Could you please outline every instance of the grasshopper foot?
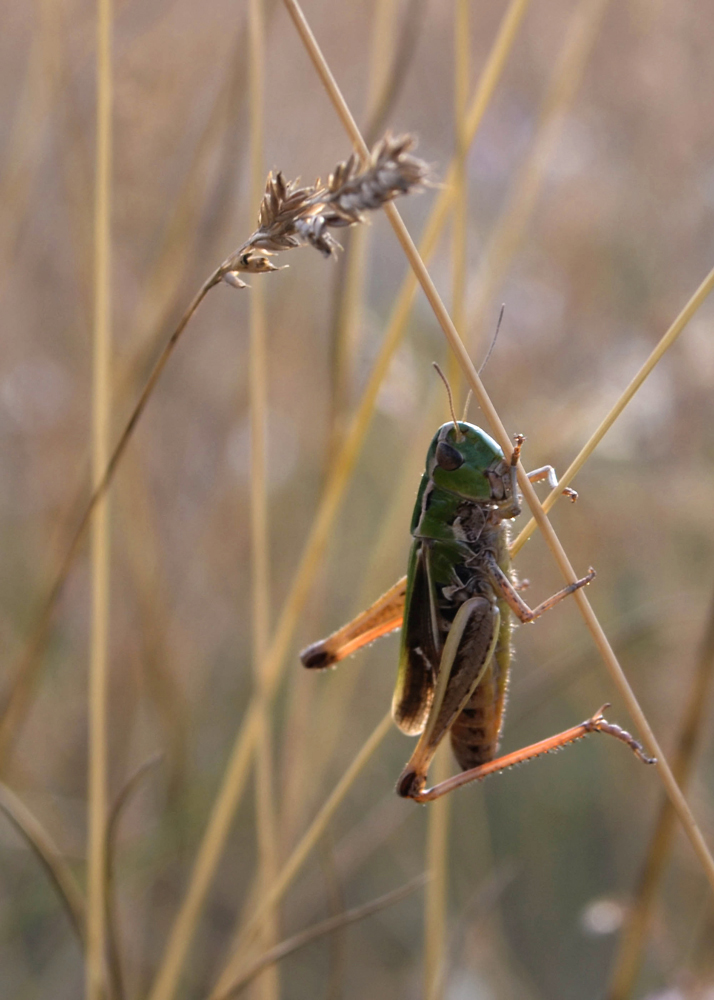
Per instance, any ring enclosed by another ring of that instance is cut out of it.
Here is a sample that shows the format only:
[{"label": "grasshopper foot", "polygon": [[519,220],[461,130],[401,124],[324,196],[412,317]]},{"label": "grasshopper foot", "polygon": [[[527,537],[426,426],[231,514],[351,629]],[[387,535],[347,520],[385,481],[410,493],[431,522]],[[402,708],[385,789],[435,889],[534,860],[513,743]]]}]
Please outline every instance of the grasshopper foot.
[{"label": "grasshopper foot", "polygon": [[629,732],[614,724],[608,722],[604,717],[603,712],[611,706],[607,702],[594,716],[583,724],[591,732],[599,732],[611,735],[628,745],[638,758],[646,764],[655,764],[657,759],[647,755],[643,747]]},{"label": "grasshopper foot", "polygon": [[396,790],[398,795],[405,798],[417,798],[425,786],[426,782],[425,776],[419,774],[408,766],[402,773],[397,784]]}]

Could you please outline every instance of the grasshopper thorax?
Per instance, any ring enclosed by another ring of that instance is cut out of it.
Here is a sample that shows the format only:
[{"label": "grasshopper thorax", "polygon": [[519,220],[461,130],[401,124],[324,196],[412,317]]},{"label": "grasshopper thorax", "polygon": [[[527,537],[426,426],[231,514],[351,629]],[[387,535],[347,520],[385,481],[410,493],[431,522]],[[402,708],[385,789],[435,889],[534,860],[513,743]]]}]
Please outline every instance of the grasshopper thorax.
[{"label": "grasshopper thorax", "polygon": [[520,512],[517,490],[515,466],[506,461],[502,450],[496,442],[481,429],[467,422],[458,422],[458,437],[455,424],[451,422],[441,426],[433,438],[427,455],[426,474],[436,487],[472,502],[496,507],[503,518],[515,518]]}]

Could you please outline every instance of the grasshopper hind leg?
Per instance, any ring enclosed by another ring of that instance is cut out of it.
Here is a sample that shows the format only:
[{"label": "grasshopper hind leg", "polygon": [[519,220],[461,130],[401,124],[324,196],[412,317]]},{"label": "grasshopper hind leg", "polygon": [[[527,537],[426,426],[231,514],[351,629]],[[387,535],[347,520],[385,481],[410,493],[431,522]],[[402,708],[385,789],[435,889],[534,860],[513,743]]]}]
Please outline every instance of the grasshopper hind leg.
[{"label": "grasshopper hind leg", "polygon": [[305,667],[311,669],[326,669],[334,666],[343,659],[382,636],[398,629],[402,626],[406,588],[406,578],[402,578],[370,607],[345,626],[325,639],[312,644],[300,653],[300,659]]},{"label": "grasshopper hind leg", "polygon": [[484,597],[475,597],[464,602],[459,609],[449,631],[443,650],[433,699],[425,726],[418,743],[397,784],[397,791],[400,796],[414,798],[425,786],[428,769],[437,748],[489,672],[493,673],[493,662],[500,629],[500,614],[497,606]]},{"label": "grasshopper hind leg", "polygon": [[574,743],[591,733],[597,732],[612,736],[629,747],[638,759],[647,764],[653,764],[657,761],[645,753],[641,745],[631,734],[620,727],[607,721],[602,712],[609,706],[605,705],[590,718],[566,731],[463,772],[448,779],[429,789],[425,789],[425,781],[418,782],[414,781],[403,794],[420,803],[436,800],[454,790],[472,782],[482,780],[487,777]]}]

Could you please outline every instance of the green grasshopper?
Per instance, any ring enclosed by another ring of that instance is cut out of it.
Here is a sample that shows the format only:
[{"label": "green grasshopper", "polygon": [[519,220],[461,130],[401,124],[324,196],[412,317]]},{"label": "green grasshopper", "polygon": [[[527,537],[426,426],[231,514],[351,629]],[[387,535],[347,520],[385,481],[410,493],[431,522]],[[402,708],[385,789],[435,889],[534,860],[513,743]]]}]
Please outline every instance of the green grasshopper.
[{"label": "green grasshopper", "polygon": [[[452,421],[440,427],[430,444],[411,522],[412,541],[407,575],[351,623],[300,653],[307,668],[328,668],[380,636],[402,627],[398,675],[392,706],[393,719],[404,733],[421,737],[398,782],[397,794],[421,802],[435,799],[457,787],[568,744],[591,732],[605,732],[625,742],[645,762],[652,763],[632,735],[605,720],[601,710],[577,727],[497,759],[510,668],[512,615],[522,622],[532,622],[569,595],[593,581],[594,569],[532,609],[521,599],[513,576],[508,545],[508,522],[520,514],[516,472],[524,436],[517,435],[509,462],[496,442],[476,425],[455,419],[452,406]],[[430,761],[448,731],[461,773],[429,789],[425,789]],[[552,487],[559,485],[552,465],[528,473],[530,482],[547,480]],[[578,496],[571,490],[563,490],[573,501]]]}]

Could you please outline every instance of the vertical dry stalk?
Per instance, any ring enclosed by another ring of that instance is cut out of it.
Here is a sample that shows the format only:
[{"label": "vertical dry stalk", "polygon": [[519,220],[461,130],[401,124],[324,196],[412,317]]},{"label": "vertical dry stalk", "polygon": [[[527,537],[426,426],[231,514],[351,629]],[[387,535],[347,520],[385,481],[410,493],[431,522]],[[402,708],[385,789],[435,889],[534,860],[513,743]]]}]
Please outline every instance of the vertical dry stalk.
[{"label": "vertical dry stalk", "polygon": [[[573,596],[607,668],[648,751],[658,759],[657,771],[714,891],[714,861],[686,800],[678,786],[660,747],[614,652],[583,591],[579,589]],[[429,274],[395,206],[388,204],[385,209],[399,241],[416,274],[449,345],[458,357],[460,365],[496,439],[506,452],[512,445],[505,428],[482,383]],[[366,150],[364,141],[298,3],[294,0],[284,1],[302,41],[345,129],[355,145],[364,155]],[[562,574],[569,584],[578,578],[557,536],[544,513],[533,487],[519,462],[518,471],[519,487]]]},{"label": "vertical dry stalk", "polygon": [[[391,711],[385,715],[360,749],[282,868],[279,875],[265,896],[260,901],[256,911],[243,929],[244,938],[248,939],[253,936],[265,917],[283,896],[315,846],[323,835],[329,823],[357,777],[390,730],[392,724]],[[240,969],[232,956],[222,972],[214,989],[209,996],[209,1000],[221,1000],[231,989],[233,983],[240,975]],[[241,953],[239,941],[236,952]]]},{"label": "vertical dry stalk", "polygon": [[[89,1000],[101,1000],[105,989],[106,903],[107,733],[106,729],[109,610],[109,527],[107,501],[105,496],[97,509],[92,526],[91,551],[92,599],[91,653],[89,672],[89,800],[88,834],[86,995]],[[94,240],[95,244],[95,297],[92,432],[92,471],[95,487],[101,480],[108,462],[110,405],[110,230],[112,71],[111,57],[112,13],[110,0],[99,0],[97,32],[97,137]]]},{"label": "vertical dry stalk", "polygon": [[[676,829],[676,816],[670,801],[663,799],[647,853],[621,935],[606,1000],[627,1000],[632,994],[642,960],[642,952],[658,888],[662,878]],[[709,609],[706,628],[677,738],[672,770],[683,791],[687,788],[707,714],[708,703],[714,679],[714,596]]]},{"label": "vertical dry stalk", "polygon": [[[263,666],[268,643],[270,607],[268,504],[266,477],[266,440],[268,412],[267,393],[267,342],[264,286],[260,281],[252,291],[250,302],[250,368],[249,387],[251,442],[251,477],[250,484],[252,600],[252,664],[255,689],[262,696]],[[277,870],[277,847],[275,805],[273,799],[272,731],[266,698],[259,697],[258,733],[255,759],[256,771],[256,840],[259,856],[258,877],[261,893],[274,881]],[[265,44],[263,0],[249,0],[249,67],[251,178],[251,204],[260,203],[263,187],[263,93]],[[264,1000],[275,1000],[279,994],[278,967],[268,967],[256,984],[256,993]],[[260,941],[261,949],[268,949],[276,942],[278,934],[277,913],[268,912],[261,930]]]},{"label": "vertical dry stalk", "polygon": [[[469,6],[468,0],[455,0],[454,21],[454,80],[455,146],[454,208],[452,220],[452,313],[454,324],[459,331],[465,329],[466,315],[468,200],[466,161],[469,148],[467,121],[470,62]],[[461,373],[454,356],[450,351],[447,361],[447,373],[451,386],[456,410],[461,411],[460,390]]]},{"label": "vertical dry stalk", "polygon": [[86,942],[87,920],[86,903],[83,891],[77,881],[70,865],[47,831],[25,804],[9,787],[0,782],[0,809],[14,825],[44,867],[49,879],[56,889],[81,947],[84,949]]},{"label": "vertical dry stalk", "polygon": [[[424,980],[426,1000],[439,1000],[444,994],[447,940],[448,884],[448,840],[451,797],[445,796],[433,803],[429,811],[426,850],[426,867],[429,877],[425,892],[424,909]],[[439,749],[432,764],[432,777],[435,784],[445,780],[450,775],[450,748],[446,740]]]},{"label": "vertical dry stalk", "polygon": [[526,228],[535,208],[546,174],[561,135],[567,113],[575,98],[599,31],[609,0],[581,0],[569,20],[565,39],[547,89],[539,119],[536,138],[509,194],[508,199],[485,249],[475,279],[474,302],[469,312],[468,329],[474,333],[465,339],[473,354],[474,340],[483,329],[487,313],[508,268],[520,247]]},{"label": "vertical dry stalk", "polygon": [[[674,343],[714,288],[714,267],[698,287],[659,342],[610,410],[589,438],[581,450],[560,479],[558,487],[547,496],[543,503],[543,509],[547,513],[562,494],[562,488],[570,484],[607,432],[613,425],[667,351]],[[514,556],[522,547],[535,529],[536,523],[533,517],[525,526],[511,545],[511,552]]]},{"label": "vertical dry stalk", "polygon": [[[331,391],[330,440],[326,449],[326,455],[332,454],[339,443],[350,401],[350,375],[358,333],[362,318],[362,304],[370,231],[365,227],[352,231],[345,246],[346,252],[339,259],[333,285],[331,331]],[[376,5],[370,45],[370,62],[365,117],[365,133],[369,145],[373,145],[381,132],[406,76],[421,26],[423,0],[410,0],[403,10],[400,31],[397,37],[397,5],[395,0],[381,0]]]}]

